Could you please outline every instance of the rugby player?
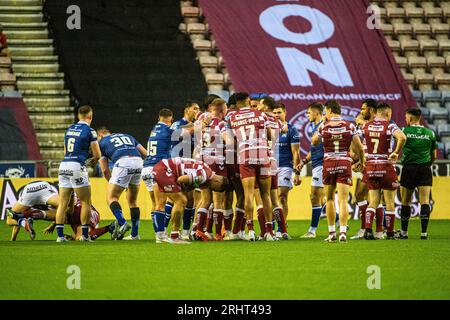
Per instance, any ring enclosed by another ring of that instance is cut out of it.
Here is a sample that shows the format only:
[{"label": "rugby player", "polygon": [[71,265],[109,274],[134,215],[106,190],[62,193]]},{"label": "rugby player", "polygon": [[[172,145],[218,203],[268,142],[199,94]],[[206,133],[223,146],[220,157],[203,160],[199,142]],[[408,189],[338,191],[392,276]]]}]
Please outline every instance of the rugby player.
[{"label": "rugby player", "polygon": [[[316,238],[316,232],[320,219],[324,203],[323,166],[324,149],[322,143],[320,143],[316,146],[311,143],[310,150],[304,159],[302,159],[298,168],[299,172],[307,163],[311,162],[312,168],[312,175],[310,197],[312,212],[310,226],[306,234],[304,234],[301,238]],[[323,121],[322,117],[323,113],[323,105],[317,102],[313,102],[308,106],[307,115],[311,125],[311,129],[310,138],[312,139],[320,125],[322,125]]]},{"label": "rugby player", "polygon": [[421,239],[426,240],[428,239],[427,229],[431,210],[430,205],[430,194],[433,178],[431,169],[431,165],[437,157],[437,146],[436,137],[433,131],[425,127],[420,124],[421,116],[421,110],[417,108],[409,108],[406,113],[406,122],[407,126],[403,129],[403,133],[406,135],[407,139],[401,160],[403,166],[400,179],[401,191],[401,200],[402,204],[401,211],[401,230],[399,236],[400,239],[408,239],[408,225],[411,214],[411,204],[414,191],[417,187],[419,195],[421,228]]},{"label": "rugby player", "polygon": [[227,192],[226,210],[230,212],[233,217],[232,208],[234,194],[236,197],[235,212],[235,218],[231,236],[225,235],[224,240],[248,240],[245,233],[245,229],[246,223],[244,207],[244,193],[240,177],[239,168],[237,146],[237,141],[232,131],[228,125],[229,117],[238,111],[236,104],[236,93],[233,93],[229,98],[227,106],[228,107],[225,119],[227,123],[226,132],[226,148],[225,153],[228,178],[231,183],[233,191]]},{"label": "rugby player", "polygon": [[[167,198],[160,194],[159,189],[154,187],[154,181],[152,175],[153,168],[157,163],[163,159],[169,159],[172,143],[172,137],[173,131],[171,127],[173,119],[173,114],[171,110],[167,109],[161,109],[159,112],[159,121],[153,128],[148,139],[147,150],[147,156],[144,160],[142,174],[142,178],[150,195],[152,206],[151,216],[154,223],[157,215],[163,215],[165,228],[169,225],[172,204],[166,203]],[[161,236],[161,241],[168,242],[167,234]],[[166,207],[168,215],[166,216]]]},{"label": "rugby player", "polygon": [[[19,194],[19,198],[12,208],[6,210],[7,216],[7,220],[12,219],[17,220],[17,228],[13,228],[12,241],[16,238],[21,226],[30,234],[30,239],[34,240],[35,236],[35,232],[33,228],[33,219],[37,218],[44,219],[46,218],[46,212],[41,210],[30,210],[39,206],[51,206],[55,209],[57,209],[59,202],[58,190],[48,182],[42,181],[35,181],[26,185]],[[10,225],[15,225],[15,222],[11,221],[7,222]]]},{"label": "rugby player", "polygon": [[[372,229],[372,223],[375,217],[376,210],[381,202],[381,196],[383,195],[386,206],[386,217],[387,239],[394,239],[395,205],[395,195],[399,185],[394,164],[397,160],[406,140],[404,133],[394,123],[390,123],[392,112],[391,106],[385,103],[381,103],[377,106],[375,119],[364,124],[362,128],[366,147],[366,165],[365,169],[366,181],[369,192],[369,203],[366,210],[365,221],[365,231],[364,238],[370,240],[384,238],[382,230],[378,229],[375,238]],[[394,151],[391,150],[391,142],[395,138],[396,142],[396,146]],[[382,220],[376,224],[382,226]],[[383,220],[383,216],[376,218]]]},{"label": "rugby player", "polygon": [[350,155],[351,144],[354,143],[360,165],[359,170],[365,167],[365,159],[363,146],[357,133],[354,124],[348,121],[343,120],[341,116],[341,105],[335,100],[328,100],[325,104],[325,117],[327,121],[321,124],[312,139],[312,145],[317,146],[323,141],[324,151],[323,174],[323,182],[325,186],[325,195],[327,200],[326,215],[327,213],[329,236],[324,240],[327,242],[333,242],[337,241],[335,224],[336,214],[334,201],[334,195],[337,189],[340,214],[340,227],[339,242],[347,242],[346,234],[347,230],[348,208],[347,204],[350,186],[352,185],[352,159]]},{"label": "rugby player", "polygon": [[[152,175],[159,188],[159,191],[173,201],[172,218],[171,243],[190,243],[180,238],[180,229],[182,213],[188,202],[188,197],[194,188],[205,188],[210,187],[212,191],[222,192],[227,184],[226,178],[215,174],[208,166],[202,162],[191,159],[176,157],[177,158],[164,159],[157,163],[153,168]],[[157,243],[161,242],[164,236],[164,215],[156,214],[154,222],[155,231],[157,235],[156,239]]]},{"label": "rugby player", "polygon": [[[197,145],[199,146],[199,159],[205,163],[217,174],[227,178],[227,170],[225,162],[225,148],[224,139],[226,122],[224,120],[227,109],[226,103],[223,99],[217,98],[211,103],[210,114],[210,121],[203,126],[201,140]],[[212,240],[212,225],[207,225],[207,233],[203,232],[209,207],[213,202],[213,220],[215,227],[215,235],[213,239],[217,241],[223,240],[222,231],[223,220],[225,222],[226,236],[231,237],[231,225],[232,221],[230,216],[231,212],[225,210],[226,195],[225,191],[218,192],[214,192],[207,188],[201,189],[201,203],[198,210],[198,221],[196,233],[196,237],[206,240]]]},{"label": "rugby player", "polygon": [[[271,178],[271,189],[270,194],[272,206],[272,215],[278,224],[280,231],[280,238],[287,240],[291,238],[287,232],[286,222],[283,209],[279,199],[278,184],[278,169],[279,167],[278,162],[279,152],[276,148],[280,135],[288,132],[288,127],[275,118],[273,111],[277,105],[275,101],[272,97],[265,97],[262,101],[262,110],[267,119],[267,124],[270,129],[271,135],[269,138],[269,153],[271,164],[271,168],[270,172]],[[261,224],[262,235],[264,236],[265,232],[265,223]],[[273,237],[278,239],[275,234],[271,234]],[[260,217],[264,218],[263,211]],[[257,220],[260,220],[259,216]],[[262,218],[261,221],[265,221]]]},{"label": "rugby player", "polygon": [[[275,147],[275,149],[278,153],[279,166],[277,171],[278,179],[278,194],[283,209],[285,220],[287,220],[288,214],[288,198],[289,192],[293,187],[301,184],[300,172],[297,168],[300,164],[300,138],[298,130],[286,121],[286,108],[284,104],[278,103],[273,111],[274,118],[280,120],[283,126],[287,126],[287,131],[281,133]],[[278,225],[277,237],[281,237],[281,229]]]},{"label": "rugby player", "polygon": [[273,232],[272,217],[272,205],[270,197],[271,180],[270,173],[270,163],[268,145],[268,138],[271,134],[270,129],[267,124],[267,119],[260,110],[250,108],[250,99],[248,93],[236,93],[236,103],[238,111],[228,117],[228,125],[236,138],[239,152],[239,170],[244,191],[244,202],[246,222],[249,231],[248,238],[251,241],[255,241],[256,237],[253,224],[253,218],[255,185],[259,184],[259,190],[263,203],[266,226],[265,240],[270,241],[274,240],[271,234]]},{"label": "rugby player", "polygon": [[[74,233],[74,235],[65,234],[65,238],[68,240],[78,240],[82,237],[81,218],[81,211],[82,205],[81,201],[72,195],[71,199],[71,203],[68,207],[66,215],[66,220],[65,224],[70,225]],[[99,228],[100,219],[100,215],[98,211],[91,205],[91,210],[89,231],[89,235],[92,240],[94,240],[105,234],[109,232],[113,233],[115,229],[115,223],[113,222],[110,224]],[[44,229],[44,234],[48,234],[53,233],[56,223],[54,222]]]},{"label": "rugby player", "polygon": [[[96,163],[100,159],[101,154],[95,130],[90,127],[93,117],[93,111],[90,106],[86,105],[78,108],[78,114],[79,122],[69,127],[65,134],[64,145],[64,158],[60,165],[58,174],[59,180],[59,188],[60,202],[57,210],[56,217],[57,242],[63,242],[67,241],[64,236],[64,224],[66,220],[65,215],[73,190],[82,203],[82,207],[80,215],[82,234],[79,241],[90,241],[89,232],[91,197],[91,192],[88,173],[85,166],[85,162],[92,165]],[[92,151],[93,157],[87,162],[90,148]]]},{"label": "rugby player", "polygon": [[[141,179],[141,174],[143,166],[143,162],[142,158],[147,155],[147,150],[130,135],[121,133],[116,133],[112,134],[105,126],[97,130],[100,148],[102,155],[100,162],[101,169],[105,178],[108,182],[107,195],[107,202],[113,214],[116,218],[116,227],[113,236],[113,240],[121,240],[127,232],[131,229],[131,236],[127,240],[139,240],[138,229],[140,218],[140,209],[137,204],[137,200]],[[122,193],[126,189],[126,196],[131,215],[132,226],[129,225],[124,218],[121,206],[118,202]],[[110,160],[114,165],[112,172],[110,171],[109,164]]]},{"label": "rugby player", "polygon": [[[196,102],[190,101],[185,105],[183,117],[179,120],[174,122],[171,127],[174,133],[172,140],[172,144],[171,157],[181,157],[192,158],[195,145],[194,122],[199,114],[200,108]],[[189,201],[183,215],[183,229],[182,236],[185,240],[189,239],[190,228],[195,214],[194,197],[194,193],[193,190],[189,196]],[[168,202],[165,208],[166,217],[165,221],[166,229],[169,224],[173,205],[174,204]]]},{"label": "rugby player", "polygon": [[[357,180],[355,188],[355,198],[358,208],[358,212],[361,224],[360,228],[355,236],[350,237],[351,240],[364,239],[366,220],[366,210],[368,206],[368,195],[369,191],[366,183],[367,175],[363,172],[356,172],[355,175]],[[378,103],[375,99],[367,99],[363,101],[360,114],[356,118],[357,131],[361,134],[360,138],[362,139],[364,150],[366,150],[366,143],[361,131],[364,124],[370,121],[374,121],[376,114],[376,110]],[[374,235],[375,238],[384,235],[380,232],[383,228],[383,224],[384,210],[381,204],[376,209],[376,227],[377,231]]]}]

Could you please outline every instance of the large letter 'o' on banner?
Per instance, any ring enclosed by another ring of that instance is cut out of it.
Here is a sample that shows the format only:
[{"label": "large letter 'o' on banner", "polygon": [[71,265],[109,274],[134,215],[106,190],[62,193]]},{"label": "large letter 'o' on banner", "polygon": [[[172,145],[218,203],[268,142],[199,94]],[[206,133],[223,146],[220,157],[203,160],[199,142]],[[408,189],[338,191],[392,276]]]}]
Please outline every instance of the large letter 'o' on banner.
[{"label": "large letter 'o' on banner", "polygon": [[[334,34],[334,23],[329,17],[322,12],[308,6],[286,4],[269,7],[260,14],[259,23],[264,30],[273,37],[280,40],[301,45],[315,45],[326,41]],[[311,31],[304,33],[298,33],[290,31],[284,24],[283,20],[290,16],[299,16],[305,18],[311,23],[312,27]]]}]

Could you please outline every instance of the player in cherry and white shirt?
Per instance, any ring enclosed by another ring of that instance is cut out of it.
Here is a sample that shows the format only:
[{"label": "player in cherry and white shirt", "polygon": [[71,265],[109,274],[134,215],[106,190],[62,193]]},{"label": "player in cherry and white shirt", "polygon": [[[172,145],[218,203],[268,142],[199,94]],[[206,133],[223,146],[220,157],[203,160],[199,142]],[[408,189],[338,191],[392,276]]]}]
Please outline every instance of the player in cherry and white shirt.
[{"label": "player in cherry and white shirt", "polygon": [[[154,180],[157,184],[162,195],[167,197],[173,201],[172,218],[172,227],[171,238],[173,243],[187,243],[179,238],[179,233],[182,215],[188,201],[188,196],[192,194],[193,188],[210,188],[214,191],[223,191],[225,187],[227,179],[214,173],[209,166],[202,162],[187,158],[176,157],[171,159],[164,159],[157,163],[153,168],[152,175]],[[164,224],[165,216],[163,212],[155,212],[152,217],[157,238],[156,243],[165,242]]]},{"label": "player in cherry and white shirt", "polygon": [[[281,238],[285,240],[291,239],[287,232],[285,219],[283,209],[280,203],[278,189],[278,152],[275,147],[281,133],[287,130],[287,125],[285,125],[273,115],[273,110],[278,106],[272,97],[265,97],[261,102],[261,110],[266,117],[267,121],[267,125],[271,130],[271,136],[268,142],[269,144],[269,151],[271,170],[270,168],[271,184],[271,189],[270,194],[272,205],[272,214],[280,227],[281,233]],[[258,192],[255,198],[256,198],[258,219],[261,229],[261,234],[263,237],[266,232],[265,227],[266,224],[262,202]]]},{"label": "player in cherry and white shirt", "polygon": [[[372,240],[375,239],[372,229],[372,223],[375,216],[376,208],[381,204],[381,197],[383,194],[386,207],[386,217],[387,239],[394,239],[395,203],[395,195],[399,185],[397,174],[394,165],[406,141],[406,136],[395,124],[390,122],[392,111],[391,106],[385,103],[381,103],[377,105],[375,119],[364,124],[362,130],[366,144],[366,163],[365,174],[369,192],[369,204],[366,210],[365,223],[365,233],[364,238]],[[395,149],[392,153],[392,142],[395,137],[396,143]],[[383,237],[377,234],[378,239]]]},{"label": "player in cherry and white shirt", "polygon": [[[255,185],[258,184],[260,193],[262,199],[266,221],[266,232],[265,237],[269,242],[274,240],[271,234],[273,232],[272,217],[272,205],[270,197],[270,188],[271,184],[268,136],[270,136],[270,130],[267,124],[267,119],[260,110],[250,109],[250,99],[248,93],[236,93],[236,103],[239,111],[234,114],[230,115],[228,124],[237,140],[238,146],[239,169],[244,192],[244,203],[245,211],[249,233],[248,237],[251,242],[256,240],[253,224],[254,196],[255,192]],[[227,135],[227,143],[229,137]]]},{"label": "player in cherry and white shirt", "polygon": [[[225,162],[225,148],[224,137],[226,130],[226,123],[224,119],[227,110],[226,101],[217,97],[210,105],[210,110],[209,119],[205,121],[200,139],[197,143],[197,148],[196,153],[199,153],[199,159],[205,163],[219,176],[227,177],[227,168]],[[230,236],[232,223],[230,211],[225,211],[225,205],[226,195],[225,191],[213,191],[208,188],[201,189],[201,200],[198,209],[196,237],[205,240],[214,240],[219,241],[223,240],[222,233],[222,225],[225,221],[225,228]],[[211,215],[209,212],[210,204],[213,204],[213,211]],[[212,234],[212,228],[214,222],[215,228],[215,238]],[[205,227],[205,222],[207,222],[206,227],[206,233],[203,231]]]},{"label": "player in cherry and white shirt", "polygon": [[244,192],[240,176],[238,159],[237,142],[236,138],[228,125],[229,119],[230,117],[238,112],[235,99],[236,93],[233,93],[229,98],[227,106],[227,112],[225,118],[227,124],[226,131],[226,136],[229,137],[226,142],[225,156],[228,178],[230,182],[231,186],[229,191],[227,191],[227,196],[225,205],[225,209],[233,218],[233,196],[235,195],[236,199],[235,206],[235,218],[231,236],[225,233],[224,240],[246,240],[245,228],[246,224],[244,205]]},{"label": "player in cherry and white shirt", "polygon": [[317,132],[312,138],[312,144],[317,145],[323,142],[324,153],[323,172],[323,180],[327,202],[326,212],[328,221],[329,235],[325,240],[327,242],[333,242],[337,240],[336,236],[335,221],[336,213],[334,201],[335,192],[337,189],[340,218],[340,229],[339,242],[346,242],[346,238],[348,215],[348,204],[347,204],[350,187],[352,184],[352,159],[350,156],[350,149],[353,143],[353,148],[356,152],[360,163],[359,170],[361,171],[365,164],[365,157],[362,144],[360,139],[356,132],[355,125],[348,121],[343,120],[341,116],[341,108],[339,103],[335,100],[328,100],[325,104],[325,114],[326,122],[321,124]]}]

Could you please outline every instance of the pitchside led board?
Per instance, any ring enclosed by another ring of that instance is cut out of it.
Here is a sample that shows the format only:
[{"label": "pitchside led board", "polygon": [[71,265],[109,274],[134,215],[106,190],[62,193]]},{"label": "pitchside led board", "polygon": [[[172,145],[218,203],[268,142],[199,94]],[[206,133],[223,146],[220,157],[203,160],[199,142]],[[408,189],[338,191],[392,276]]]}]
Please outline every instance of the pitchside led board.
[{"label": "pitchside led board", "polygon": [[[302,136],[307,136],[309,128],[305,110],[308,104],[314,101],[323,102],[333,97],[342,104],[344,117],[351,120],[358,114],[363,100],[367,98],[374,98],[393,105],[393,118],[399,125],[403,125],[405,110],[409,107],[416,106],[414,100],[385,39],[382,30],[376,28],[375,17],[368,13],[369,1],[363,0],[318,1],[308,0],[286,2],[281,0],[227,0],[227,5],[223,6],[223,0],[200,0],[200,5],[217,42],[236,90],[257,93],[267,93],[287,105],[289,121],[298,128]],[[302,151],[305,155],[309,143],[307,139],[302,139]]]},{"label": "pitchside led board", "polygon": [[[443,164],[434,172],[445,176],[434,177],[432,193],[432,210],[431,219],[450,219],[450,197],[448,197],[448,191],[450,188],[450,164]],[[311,182],[311,177],[303,177],[302,184],[291,191],[289,195],[289,213],[288,220],[309,220],[311,215],[309,194]],[[8,179],[0,178],[0,220],[4,220],[6,209],[12,207],[17,200],[20,192],[26,184],[36,180],[36,179],[17,178]],[[115,219],[109,207],[106,202],[106,195],[107,181],[103,178],[91,178],[92,196],[92,201],[95,208],[100,212],[100,216],[102,220],[111,220]],[[143,183],[142,182],[138,202],[141,209],[141,219],[150,219],[151,209],[151,204],[150,197]],[[349,198],[348,204],[350,213],[354,218],[358,217],[358,210],[352,193]],[[412,206],[412,216],[416,217],[420,210],[416,195],[414,195]],[[127,220],[130,216],[126,201],[123,195],[120,202],[123,208]],[[47,181],[57,186],[57,179],[41,178],[39,179]],[[397,218],[399,218],[400,203],[397,195],[396,204]],[[353,190],[356,184],[354,179]]]}]

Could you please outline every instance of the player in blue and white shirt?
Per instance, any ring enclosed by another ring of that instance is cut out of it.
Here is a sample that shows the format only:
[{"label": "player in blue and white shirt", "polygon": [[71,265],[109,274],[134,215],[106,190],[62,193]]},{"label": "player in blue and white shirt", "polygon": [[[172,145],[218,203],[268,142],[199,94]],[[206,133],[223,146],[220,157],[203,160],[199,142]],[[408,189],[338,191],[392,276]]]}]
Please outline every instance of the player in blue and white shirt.
[{"label": "player in blue and white shirt", "polygon": [[[312,215],[310,227],[308,231],[302,238],[315,238],[317,229],[322,211],[322,209],[324,202],[323,168],[323,162],[324,152],[322,143],[316,146],[311,144],[310,152],[300,163],[299,170],[310,161],[312,165],[311,199],[312,211]],[[323,112],[323,105],[317,102],[314,102],[308,106],[307,114],[311,125],[310,140],[324,120],[322,118]]]},{"label": "player in blue and white shirt", "polygon": [[[141,174],[143,166],[143,158],[147,153],[146,149],[131,136],[127,134],[117,133],[112,134],[107,128],[103,127],[98,129],[98,136],[100,140],[100,147],[102,154],[100,161],[100,165],[105,179],[109,181],[107,192],[107,200],[111,210],[116,218],[115,229],[112,235],[112,239],[117,240],[121,240],[127,231],[131,229],[131,236],[124,239],[129,240],[139,240],[138,229],[140,218],[140,210],[136,202],[138,196],[141,179]],[[121,195],[126,188],[127,190],[127,199],[130,210],[132,225],[130,226],[124,218],[121,206],[118,201]],[[109,162],[115,163],[111,173]]]},{"label": "player in blue and white shirt", "polygon": [[[154,222],[154,226],[155,234],[159,227],[155,223],[158,221],[165,221],[165,207],[166,199],[161,196],[158,188],[152,188],[155,184],[152,172],[154,166],[160,161],[164,159],[169,159],[172,146],[172,140],[173,130],[171,126],[173,119],[173,114],[171,110],[167,109],[161,109],[159,113],[159,121],[153,128],[150,133],[147,146],[147,156],[144,161],[144,167],[142,171],[142,178],[150,195],[152,203],[152,221]],[[157,243],[165,242],[169,242],[168,236],[160,237],[157,235],[156,239]],[[167,221],[167,226],[170,220],[170,215],[169,214]],[[170,210],[172,207],[170,204]]]},{"label": "player in blue and white shirt", "polygon": [[64,237],[64,224],[66,220],[66,210],[70,200],[73,190],[82,204],[81,214],[82,234],[80,241],[91,241],[88,234],[89,230],[91,210],[91,193],[88,174],[85,164],[89,156],[89,150],[92,149],[93,158],[89,161],[95,164],[100,158],[101,154],[95,130],[90,127],[93,116],[93,112],[91,107],[86,105],[79,108],[78,113],[79,122],[70,126],[65,134],[64,143],[64,149],[65,155],[63,160],[60,165],[58,174],[59,182],[60,203],[57,210],[56,217],[57,242],[63,242],[67,241]]},{"label": "player in blue and white shirt", "polygon": [[194,145],[195,140],[193,127],[196,117],[199,112],[199,107],[197,103],[193,102],[188,102],[185,107],[183,116],[180,120],[176,121],[172,124],[171,128],[174,132],[174,137],[172,141],[172,145],[171,158],[178,157],[192,158],[193,151],[195,146]]},{"label": "player in blue and white shirt", "polygon": [[[194,123],[200,111],[200,107],[197,103],[190,101],[185,105],[184,110],[183,118],[173,123],[171,129],[174,131],[172,143],[171,158],[180,157],[189,158],[193,158],[193,154],[195,146],[196,134],[201,135],[201,131],[197,133],[194,132]],[[185,210],[183,217],[183,229],[181,237],[185,240],[189,240],[189,231],[185,231],[190,228],[190,226],[195,214],[195,209],[194,205],[189,203]],[[171,202],[167,202],[165,209],[166,217],[165,222],[167,227],[169,223],[173,206]],[[193,196],[188,198],[199,198],[200,192],[191,191]],[[197,141],[200,140],[198,136]]]},{"label": "player in blue and white shirt", "polygon": [[[280,201],[283,208],[285,219],[287,219],[288,213],[288,196],[289,192],[295,184],[297,186],[301,184],[300,171],[296,169],[300,163],[300,138],[298,130],[293,125],[286,123],[286,108],[282,103],[278,103],[273,112],[275,119],[280,120],[283,124],[287,124],[287,132],[281,132],[276,143],[275,148],[277,153],[278,165],[277,173],[278,177],[278,188]],[[281,230],[278,226],[277,237],[281,238]]]}]

